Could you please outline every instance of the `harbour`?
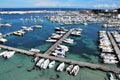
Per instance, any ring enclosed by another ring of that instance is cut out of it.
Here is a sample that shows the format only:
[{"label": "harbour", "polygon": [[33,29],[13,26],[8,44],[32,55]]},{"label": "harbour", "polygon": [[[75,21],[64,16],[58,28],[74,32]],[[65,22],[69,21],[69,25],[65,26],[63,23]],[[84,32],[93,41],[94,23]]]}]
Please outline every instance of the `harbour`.
[{"label": "harbour", "polygon": [[[91,75],[95,75],[93,74],[99,72],[98,74],[102,74],[100,75],[102,76],[98,75],[95,77],[92,77],[91,80],[93,79],[94,80],[96,79],[96,77],[99,77],[103,80],[104,77],[106,77],[106,72],[113,72],[113,74],[119,74],[120,72],[120,70],[118,66],[115,65],[117,64],[107,64],[99,63],[98,61],[98,57],[94,56],[99,53],[96,42],[93,42],[98,38],[97,33],[100,29],[101,31],[102,24],[94,24],[82,25],[84,24],[75,25],[69,26],[71,25],[63,26],[69,30],[69,31],[66,32],[61,38],[57,39],[57,41],[53,43],[46,42],[47,38],[51,35],[51,33],[59,34],[59,31],[58,33],[53,30],[57,27],[55,26],[60,26],[59,23],[52,23],[43,16],[41,19],[43,19],[43,22],[38,23],[42,26],[41,30],[37,29],[35,29],[29,33],[27,33],[24,35],[20,37],[13,35],[12,36],[13,32],[18,30],[20,29],[12,30],[14,31],[8,31],[6,30],[8,29],[10,30],[10,26],[9,28],[4,27],[1,27],[1,32],[4,28],[6,29],[5,36],[4,34],[5,37],[8,41],[5,43],[1,43],[0,46],[2,52],[5,50],[11,51],[15,51],[15,55],[9,59],[6,59],[0,58],[1,61],[5,61],[9,63],[11,63],[8,61],[12,61],[12,65],[13,63],[14,67],[18,65],[14,64],[14,63],[18,63],[19,59],[17,59],[17,57],[21,57],[21,62],[23,60],[24,63],[20,62],[18,66],[19,68],[15,69],[18,70],[23,69],[25,73],[34,75],[34,77],[36,73],[36,77],[39,73],[37,72],[40,72],[40,74],[44,74],[44,76],[47,76],[46,74],[49,73],[51,73],[51,75],[48,75],[49,77],[50,78],[46,77],[48,79],[52,78],[50,76],[57,75],[56,79],[60,80],[58,79],[65,80],[60,76],[66,74],[70,77],[66,77],[66,79],[74,79],[76,80],[81,78],[84,79],[85,77],[86,76],[82,77],[79,75],[87,74],[85,73],[89,74],[89,70],[91,73]],[[50,62],[49,63],[53,61],[56,61],[56,64],[54,68],[52,69],[44,67],[39,69],[38,67],[32,67],[37,64],[30,61],[34,58],[33,57],[39,57],[40,59],[44,58],[45,61],[44,64],[48,61],[49,58]],[[69,47],[69,51],[67,52],[66,53],[64,58],[63,58],[56,56],[51,55],[51,52],[54,52],[57,46],[58,48],[59,44],[62,45],[68,46]],[[74,65],[74,67],[78,65],[80,68],[80,69],[76,76],[71,76],[71,75],[73,71],[71,71],[68,75],[65,71],[65,69],[70,65]],[[77,36],[77,37],[70,34],[75,30],[73,29],[82,28],[83,30],[83,31],[80,36]],[[56,71],[58,64],[64,63],[63,62],[65,63],[64,69],[61,71]],[[74,42],[71,44],[63,43],[63,42],[66,38],[70,39],[74,39]],[[31,22],[25,22],[26,24],[26,26],[30,26],[38,24],[37,21],[35,24]],[[40,50],[40,52],[34,52],[28,51],[33,48],[35,48]],[[116,45],[114,45],[114,43],[112,39],[109,40],[111,41],[115,52],[118,52],[118,50],[115,50]],[[11,28],[21,28],[22,22],[19,22],[20,26],[16,27],[14,27],[14,25],[12,22],[13,26]],[[83,54],[89,58],[90,62],[86,60],[88,59],[83,57],[82,57]],[[30,13],[25,15],[29,15],[28,17],[32,15],[34,15],[34,13]],[[9,32],[11,33],[10,34],[9,36],[7,36],[7,32],[9,35]],[[107,32],[109,39],[110,37],[110,36]],[[47,80],[45,79],[42,77],[43,80]],[[48,29],[48,31],[44,31],[47,29]],[[26,57],[25,59],[23,58],[22,57]],[[14,15],[16,14],[12,14],[10,15]],[[30,62],[30,65],[26,65],[29,64]],[[48,14],[51,15],[51,13]],[[87,75],[88,78],[89,75]],[[37,80],[39,78],[35,79]],[[36,36],[31,36],[34,35]],[[52,35],[51,38],[53,37]],[[21,55],[24,54],[26,55]],[[86,70],[88,71],[83,71]],[[84,72],[83,74],[81,73]],[[93,34],[92,32],[93,30]]]}]

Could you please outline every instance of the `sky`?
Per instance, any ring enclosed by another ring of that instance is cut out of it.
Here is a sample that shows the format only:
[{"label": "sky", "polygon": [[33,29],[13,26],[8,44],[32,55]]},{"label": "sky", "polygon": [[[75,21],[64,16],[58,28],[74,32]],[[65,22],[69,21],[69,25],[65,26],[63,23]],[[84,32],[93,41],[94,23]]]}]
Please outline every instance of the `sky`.
[{"label": "sky", "polygon": [[50,8],[48,7],[52,8],[50,7],[61,8],[61,7],[68,8],[92,8],[107,9],[120,8],[120,0],[0,0],[0,8],[35,8],[33,7],[37,8],[35,7],[41,8],[45,7]]}]

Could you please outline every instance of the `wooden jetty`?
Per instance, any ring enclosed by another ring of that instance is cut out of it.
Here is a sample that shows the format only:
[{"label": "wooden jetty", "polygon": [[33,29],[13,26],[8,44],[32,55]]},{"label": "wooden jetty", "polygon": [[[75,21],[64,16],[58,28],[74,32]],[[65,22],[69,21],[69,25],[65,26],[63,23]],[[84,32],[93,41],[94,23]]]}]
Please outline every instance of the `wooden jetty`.
[{"label": "wooden jetty", "polygon": [[112,44],[114,49],[119,61],[120,61],[120,50],[115,40],[110,32],[107,32],[109,38]]},{"label": "wooden jetty", "polygon": [[43,54],[50,54],[53,50],[54,52],[54,50],[58,45],[59,44],[72,33],[74,29],[71,29],[63,36],[54,44]]},{"label": "wooden jetty", "polygon": [[11,47],[3,45],[0,45],[0,49],[1,48],[8,50],[13,50],[20,53],[32,56],[37,56],[42,58],[46,58],[47,60],[47,58],[51,60],[55,60],[60,62],[64,62],[70,64],[76,64],[83,67],[86,67],[94,69],[98,69],[104,71],[110,71],[116,73],[120,73],[120,68],[114,67],[110,67],[97,64],[96,64],[85,62],[78,61],[69,59],[61,58],[48,55],[44,54],[37,53],[36,55],[36,53],[21,49]]}]

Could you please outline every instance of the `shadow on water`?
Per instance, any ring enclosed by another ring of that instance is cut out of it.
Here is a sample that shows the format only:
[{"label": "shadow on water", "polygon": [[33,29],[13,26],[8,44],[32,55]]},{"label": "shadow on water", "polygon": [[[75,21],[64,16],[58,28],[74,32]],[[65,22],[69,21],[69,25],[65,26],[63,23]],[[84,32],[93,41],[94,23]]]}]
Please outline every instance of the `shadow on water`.
[{"label": "shadow on water", "polygon": [[51,80],[57,80],[60,76],[57,74],[53,75],[52,75],[50,79]]},{"label": "shadow on water", "polygon": [[117,67],[120,68],[120,61],[118,64],[117,62]]},{"label": "shadow on water", "polygon": [[85,53],[83,53],[82,56],[84,58],[91,60],[90,56]]}]

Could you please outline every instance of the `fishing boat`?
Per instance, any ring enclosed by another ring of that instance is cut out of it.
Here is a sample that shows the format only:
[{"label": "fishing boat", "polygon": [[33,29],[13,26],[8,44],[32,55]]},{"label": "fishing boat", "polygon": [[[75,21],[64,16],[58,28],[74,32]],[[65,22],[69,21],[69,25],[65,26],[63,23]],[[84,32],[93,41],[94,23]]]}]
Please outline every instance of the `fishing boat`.
[{"label": "fishing boat", "polygon": [[49,66],[48,64],[49,68],[53,68],[55,65],[55,61],[51,61],[53,62],[50,62]]},{"label": "fishing boat", "polygon": [[63,71],[64,67],[65,67],[65,63],[63,62],[57,67],[57,71]]},{"label": "fishing boat", "polygon": [[79,71],[80,67],[77,65],[75,66],[74,67],[70,73],[71,75],[72,73],[75,77]]}]

